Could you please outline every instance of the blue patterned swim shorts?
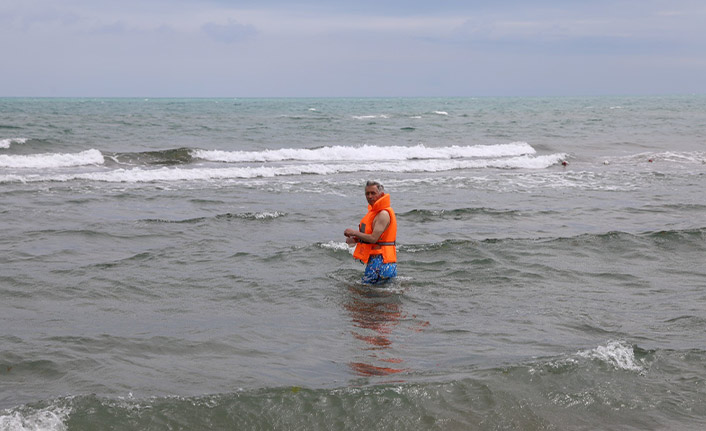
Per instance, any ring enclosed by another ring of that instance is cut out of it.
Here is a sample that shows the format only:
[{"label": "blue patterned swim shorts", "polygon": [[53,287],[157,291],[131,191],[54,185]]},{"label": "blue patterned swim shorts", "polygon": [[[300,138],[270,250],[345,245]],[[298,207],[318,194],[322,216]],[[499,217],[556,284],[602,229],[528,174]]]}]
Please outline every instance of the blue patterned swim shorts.
[{"label": "blue patterned swim shorts", "polygon": [[397,276],[397,268],[396,263],[383,263],[383,259],[381,255],[372,255],[368,260],[362,280],[363,284],[382,284]]}]

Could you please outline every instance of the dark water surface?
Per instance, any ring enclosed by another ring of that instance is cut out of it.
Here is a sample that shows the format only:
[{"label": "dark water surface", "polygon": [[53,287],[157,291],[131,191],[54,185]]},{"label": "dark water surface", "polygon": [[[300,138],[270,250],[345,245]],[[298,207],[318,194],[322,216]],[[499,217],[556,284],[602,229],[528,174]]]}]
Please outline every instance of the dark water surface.
[{"label": "dark water surface", "polygon": [[[706,97],[681,97],[449,99],[0,99],[0,430],[163,429],[660,429],[701,430],[706,424]],[[344,244],[343,229],[355,226],[365,211],[363,184],[368,177],[383,181],[398,215],[399,280],[384,288],[369,288],[359,283],[363,268]]]}]

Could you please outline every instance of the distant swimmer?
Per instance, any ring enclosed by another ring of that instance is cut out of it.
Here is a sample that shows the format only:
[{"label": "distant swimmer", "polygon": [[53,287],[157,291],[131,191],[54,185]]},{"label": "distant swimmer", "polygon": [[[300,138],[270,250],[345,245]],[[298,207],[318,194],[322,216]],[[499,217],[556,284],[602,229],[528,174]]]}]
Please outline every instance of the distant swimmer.
[{"label": "distant swimmer", "polygon": [[383,283],[397,276],[396,253],[396,241],[397,225],[395,213],[390,206],[390,195],[385,193],[383,185],[375,181],[367,181],[365,188],[365,194],[368,204],[368,212],[362,219],[357,230],[349,228],[344,231],[346,242],[350,247],[355,246],[353,257],[367,264],[361,281],[366,284],[374,284]]}]

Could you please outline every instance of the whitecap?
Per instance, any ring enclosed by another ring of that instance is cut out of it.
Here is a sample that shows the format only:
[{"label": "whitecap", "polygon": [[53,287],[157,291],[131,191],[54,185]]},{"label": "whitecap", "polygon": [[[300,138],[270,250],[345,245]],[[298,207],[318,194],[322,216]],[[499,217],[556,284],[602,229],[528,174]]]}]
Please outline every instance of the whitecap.
[{"label": "whitecap", "polygon": [[348,163],[314,163],[271,166],[212,168],[177,168],[164,167],[157,169],[146,169],[138,167],[130,169],[118,169],[107,171],[46,175],[0,175],[0,182],[24,182],[85,180],[105,182],[119,182],[134,183],[168,181],[190,181],[246,179],[304,175],[330,175],[342,173],[367,172],[394,172],[398,173],[415,172],[438,172],[462,169],[496,168],[501,169],[543,169],[558,163],[566,156],[564,153],[532,157],[526,156],[486,159],[443,159],[391,161],[372,164]]},{"label": "whitecap", "polygon": [[36,168],[40,169],[49,168],[72,167],[90,165],[102,165],[104,161],[103,155],[97,149],[91,149],[77,153],[51,153],[24,155],[0,155],[0,167],[15,168]]},{"label": "whitecap", "polygon": [[330,146],[314,149],[302,149],[286,148],[275,150],[251,151],[193,150],[191,156],[207,161],[235,163],[240,162],[275,162],[291,160],[308,161],[356,161],[365,160],[367,154],[368,160],[400,160],[423,159],[441,159],[487,157],[503,157],[535,154],[536,150],[526,142],[517,141],[508,144],[436,147],[428,147],[421,144],[414,146],[385,146],[365,145],[357,147],[349,146]]},{"label": "whitecap", "polygon": [[324,249],[327,249],[335,251],[347,251],[353,252],[353,248],[348,246],[348,244],[344,242],[339,242],[331,240],[331,241],[324,243],[320,243],[319,246],[320,247]]},{"label": "whitecap", "polygon": [[274,211],[265,211],[261,212],[253,213],[252,216],[253,218],[258,220],[269,219],[273,219],[281,217],[286,216],[286,212]]},{"label": "whitecap", "polygon": [[611,365],[616,369],[643,372],[644,368],[640,361],[635,358],[633,347],[621,341],[611,341],[605,346],[599,346],[594,349],[577,352],[578,356],[590,359],[599,360]]},{"label": "whitecap", "polygon": [[666,151],[662,152],[642,152],[626,156],[616,157],[605,161],[604,164],[612,163],[623,164],[634,164],[643,163],[651,161],[656,162],[660,162],[680,164],[702,164],[705,159],[706,161],[706,152],[695,151],[691,152]]}]

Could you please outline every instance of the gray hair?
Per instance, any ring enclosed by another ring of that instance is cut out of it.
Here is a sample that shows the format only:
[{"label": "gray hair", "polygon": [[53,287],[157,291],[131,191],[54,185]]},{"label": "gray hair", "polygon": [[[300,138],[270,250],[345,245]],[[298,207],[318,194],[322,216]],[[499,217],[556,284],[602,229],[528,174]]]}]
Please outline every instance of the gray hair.
[{"label": "gray hair", "polygon": [[370,186],[376,186],[379,192],[384,192],[384,187],[380,182],[372,180],[368,180],[365,186],[366,188]]}]

